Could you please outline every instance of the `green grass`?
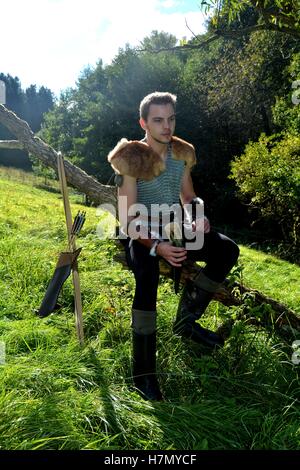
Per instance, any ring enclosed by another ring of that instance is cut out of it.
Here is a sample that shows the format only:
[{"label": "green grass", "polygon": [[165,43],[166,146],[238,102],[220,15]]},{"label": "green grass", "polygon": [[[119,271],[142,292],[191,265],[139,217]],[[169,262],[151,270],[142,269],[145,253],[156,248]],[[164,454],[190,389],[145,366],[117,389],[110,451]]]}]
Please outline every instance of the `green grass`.
[{"label": "green grass", "polygon": [[[145,402],[133,389],[130,377],[130,353],[131,347],[130,314],[134,283],[132,274],[113,261],[114,242],[97,238],[96,229],[100,219],[108,225],[106,217],[96,215],[96,209],[81,206],[82,196],[71,193],[73,215],[80,209],[87,210],[87,219],[78,243],[83,249],[79,261],[84,317],[85,346],[80,348],[77,341],[73,313],[73,294],[71,280],[66,281],[60,301],[62,305],[61,312],[40,320],[33,312],[40,304],[56,264],[58,253],[66,247],[66,240],[63,207],[60,193],[38,189],[40,182],[30,175],[0,171],[0,339],[6,350],[5,363],[0,366],[0,449],[120,449],[209,450],[232,449],[300,449],[299,367],[291,362],[292,346],[273,331],[251,326],[242,318],[236,321],[231,335],[222,350],[209,354],[173,335],[172,324],[178,300],[169,281],[161,279],[158,298],[158,373],[166,401],[162,403]],[[298,280],[300,276],[299,267],[242,245],[240,262],[243,267],[243,282],[279,300],[295,310],[299,310]],[[238,313],[238,309],[213,302],[203,321],[214,329],[225,319]]]},{"label": "green grass", "polygon": [[265,294],[281,302],[286,304],[300,314],[300,294],[297,288],[300,276],[300,268],[298,265],[286,262],[276,257],[247,247],[243,247],[241,259],[244,268],[243,270],[245,282],[252,287],[261,291]]}]

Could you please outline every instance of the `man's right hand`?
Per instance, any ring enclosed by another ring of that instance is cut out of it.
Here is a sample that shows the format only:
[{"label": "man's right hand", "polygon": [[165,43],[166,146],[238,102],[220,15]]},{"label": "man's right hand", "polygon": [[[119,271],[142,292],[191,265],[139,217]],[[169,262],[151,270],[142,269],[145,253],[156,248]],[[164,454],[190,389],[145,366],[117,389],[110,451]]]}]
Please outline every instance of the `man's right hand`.
[{"label": "man's right hand", "polygon": [[162,257],[169,263],[173,266],[176,267],[180,267],[183,265],[181,264],[187,257],[187,251],[185,248],[181,247],[177,247],[173,246],[170,242],[160,242],[156,249],[157,256],[158,255]]}]

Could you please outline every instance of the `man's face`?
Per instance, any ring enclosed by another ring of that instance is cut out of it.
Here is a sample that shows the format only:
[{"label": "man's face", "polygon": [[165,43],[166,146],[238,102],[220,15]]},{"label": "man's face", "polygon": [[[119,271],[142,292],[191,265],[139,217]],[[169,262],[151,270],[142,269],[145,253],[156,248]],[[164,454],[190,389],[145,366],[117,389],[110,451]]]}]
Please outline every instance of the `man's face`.
[{"label": "man's face", "polygon": [[149,110],[147,121],[140,119],[140,125],[147,133],[150,136],[156,141],[160,143],[167,144],[170,142],[175,130],[175,112],[173,107],[171,104],[161,105],[151,104]]}]

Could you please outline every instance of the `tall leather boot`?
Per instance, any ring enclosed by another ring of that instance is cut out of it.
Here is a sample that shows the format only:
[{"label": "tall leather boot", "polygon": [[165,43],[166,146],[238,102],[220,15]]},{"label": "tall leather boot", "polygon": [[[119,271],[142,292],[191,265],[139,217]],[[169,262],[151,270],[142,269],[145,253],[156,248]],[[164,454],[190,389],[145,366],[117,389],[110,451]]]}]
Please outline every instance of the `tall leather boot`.
[{"label": "tall leather boot", "polygon": [[133,359],[132,363],[133,373],[133,380],[136,387],[139,391],[144,399],[149,400],[154,400],[159,401],[163,399],[159,386],[156,374],[156,332],[146,335],[137,333],[133,330],[132,334],[133,346]]},{"label": "tall leather boot", "polygon": [[193,281],[188,281],[185,286],[182,293],[173,329],[174,333],[209,347],[220,347],[224,345],[224,341],[222,337],[212,331],[201,326],[196,322],[203,314],[212,298],[214,293],[213,291],[209,292],[198,285]]}]

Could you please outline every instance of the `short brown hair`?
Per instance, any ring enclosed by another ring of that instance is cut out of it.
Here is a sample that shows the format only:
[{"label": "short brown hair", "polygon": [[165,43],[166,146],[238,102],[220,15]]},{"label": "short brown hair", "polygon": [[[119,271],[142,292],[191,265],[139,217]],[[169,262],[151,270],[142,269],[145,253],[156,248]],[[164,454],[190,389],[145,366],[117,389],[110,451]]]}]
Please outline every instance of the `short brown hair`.
[{"label": "short brown hair", "polygon": [[164,105],[171,104],[173,107],[175,112],[176,106],[176,102],[177,98],[176,95],[172,94],[168,92],[158,92],[156,91],[144,97],[140,104],[139,111],[140,109],[140,117],[145,120],[146,122],[149,114],[150,105],[153,104],[160,105]]}]

